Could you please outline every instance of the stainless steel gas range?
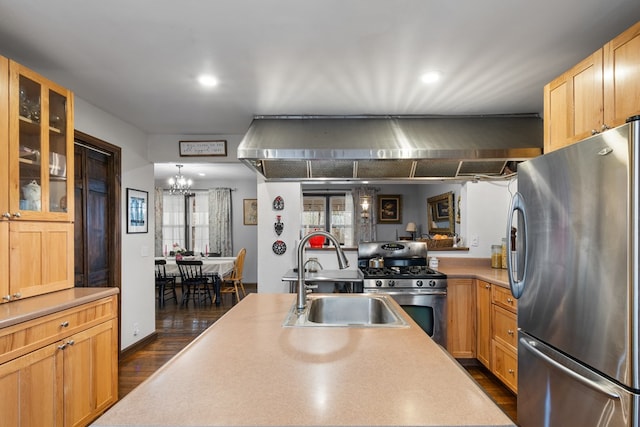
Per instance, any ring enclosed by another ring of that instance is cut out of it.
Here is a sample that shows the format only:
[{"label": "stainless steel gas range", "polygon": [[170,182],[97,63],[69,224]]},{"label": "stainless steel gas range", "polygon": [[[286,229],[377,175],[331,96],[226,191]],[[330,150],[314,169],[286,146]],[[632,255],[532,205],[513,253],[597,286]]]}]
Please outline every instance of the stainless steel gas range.
[{"label": "stainless steel gas range", "polygon": [[447,278],[445,274],[429,268],[427,264],[427,247],[425,242],[411,241],[399,241],[395,242],[370,242],[360,243],[358,249],[358,265],[364,276],[363,285],[363,292],[374,293],[383,293],[391,295],[412,318],[420,325],[423,330],[442,346],[446,347],[446,312]]}]

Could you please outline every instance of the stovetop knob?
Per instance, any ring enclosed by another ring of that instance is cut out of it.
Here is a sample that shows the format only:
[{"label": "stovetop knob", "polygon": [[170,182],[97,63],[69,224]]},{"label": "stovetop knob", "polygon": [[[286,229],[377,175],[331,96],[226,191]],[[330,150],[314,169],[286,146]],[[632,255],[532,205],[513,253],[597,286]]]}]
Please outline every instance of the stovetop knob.
[{"label": "stovetop knob", "polygon": [[395,280],[389,280],[388,285],[391,287],[395,286]]},{"label": "stovetop knob", "polygon": [[436,283],[436,281],[434,280],[430,280],[429,282],[429,286],[431,287],[435,287]]},{"label": "stovetop knob", "polygon": [[381,287],[382,286],[382,282],[381,280],[377,280],[376,279],[375,284],[377,287]]},{"label": "stovetop knob", "polygon": [[416,284],[418,287],[422,287],[423,286],[423,282],[422,280],[418,280],[417,279]]}]

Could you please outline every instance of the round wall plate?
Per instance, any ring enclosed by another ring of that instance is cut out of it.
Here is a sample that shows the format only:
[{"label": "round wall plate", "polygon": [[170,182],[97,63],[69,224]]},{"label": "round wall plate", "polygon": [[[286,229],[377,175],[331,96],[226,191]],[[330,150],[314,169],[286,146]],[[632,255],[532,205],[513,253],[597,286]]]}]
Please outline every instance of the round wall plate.
[{"label": "round wall plate", "polygon": [[287,248],[285,242],[281,240],[278,240],[273,243],[272,248],[273,252],[278,255],[281,255],[285,253]]}]

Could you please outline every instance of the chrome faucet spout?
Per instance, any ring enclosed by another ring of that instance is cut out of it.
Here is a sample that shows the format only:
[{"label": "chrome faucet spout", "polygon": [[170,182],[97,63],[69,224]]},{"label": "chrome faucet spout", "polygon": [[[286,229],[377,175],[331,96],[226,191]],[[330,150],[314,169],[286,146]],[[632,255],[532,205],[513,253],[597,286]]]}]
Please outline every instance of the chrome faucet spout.
[{"label": "chrome faucet spout", "polygon": [[346,269],[349,265],[348,260],[337,239],[330,233],[323,231],[314,231],[303,237],[298,246],[297,251],[298,278],[297,281],[297,309],[300,311],[304,310],[306,306],[306,289],[304,273],[305,272],[304,253],[305,245],[313,236],[322,236],[330,240],[333,244],[336,250],[336,254],[338,259],[338,265],[340,269]]}]

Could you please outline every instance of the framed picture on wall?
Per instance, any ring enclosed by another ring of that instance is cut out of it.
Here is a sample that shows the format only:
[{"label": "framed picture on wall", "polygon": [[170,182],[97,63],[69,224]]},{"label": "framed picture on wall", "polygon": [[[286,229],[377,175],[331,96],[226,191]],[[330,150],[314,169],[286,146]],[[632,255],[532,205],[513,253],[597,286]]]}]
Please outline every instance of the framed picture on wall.
[{"label": "framed picture on wall", "polygon": [[257,225],[257,199],[243,199],[243,221],[244,225]]},{"label": "framed picture on wall", "polygon": [[378,195],[378,223],[402,223],[402,195]]},{"label": "framed picture on wall", "polygon": [[148,192],[129,188],[127,188],[127,233],[131,234],[134,233],[148,233]]}]

